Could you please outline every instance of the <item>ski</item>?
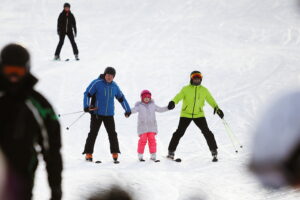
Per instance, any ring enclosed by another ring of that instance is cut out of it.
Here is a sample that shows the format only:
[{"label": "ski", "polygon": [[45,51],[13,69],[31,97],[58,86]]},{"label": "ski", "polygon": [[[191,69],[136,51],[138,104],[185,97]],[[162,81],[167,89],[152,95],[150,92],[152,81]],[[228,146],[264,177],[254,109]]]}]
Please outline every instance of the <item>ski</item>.
[{"label": "ski", "polygon": [[143,159],[139,159],[140,162],[145,162],[145,160]]},{"label": "ski", "polygon": [[212,162],[217,162],[218,161],[217,156],[213,156]]},{"label": "ski", "polygon": [[117,160],[112,162],[114,162],[114,164],[118,164],[121,163]]},{"label": "ski", "polygon": [[103,163],[99,160],[95,161],[96,165],[97,164]]},{"label": "ski", "polygon": [[154,162],[160,162],[160,160],[156,160],[150,159]]},{"label": "ski", "polygon": [[[68,58],[64,60],[67,62],[72,60]],[[75,61],[79,61],[80,59],[79,58],[75,58]]]},{"label": "ski", "polygon": [[181,162],[183,160],[180,158],[175,158],[177,159],[171,158],[167,156],[167,159],[177,162]]}]

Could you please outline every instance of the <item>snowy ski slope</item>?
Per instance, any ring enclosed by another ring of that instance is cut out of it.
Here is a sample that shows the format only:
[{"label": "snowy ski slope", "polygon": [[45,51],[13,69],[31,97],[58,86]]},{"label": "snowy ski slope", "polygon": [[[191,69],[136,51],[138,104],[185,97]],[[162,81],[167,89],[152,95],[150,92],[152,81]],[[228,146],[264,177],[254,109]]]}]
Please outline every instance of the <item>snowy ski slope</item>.
[{"label": "snowy ski slope", "polygon": [[[179,144],[176,155],[184,160],[180,164],[164,159],[171,136],[177,127],[181,104],[171,111],[157,115],[159,130],[157,138],[159,163],[150,162],[147,148],[145,153],[146,163],[138,163],[136,152],[138,138],[136,133],[137,115],[132,115],[128,120],[124,117],[122,108],[116,101],[116,113],[115,117],[121,152],[119,165],[113,164],[109,150],[108,138],[104,126],[100,130],[95,147],[94,159],[100,159],[103,163],[98,165],[84,162],[82,153],[86,137],[89,130],[89,115],[85,116],[67,131],[66,129],[79,115],[61,117],[63,147],[62,152],[64,161],[63,184],[64,199],[69,200],[85,199],[94,190],[105,190],[112,184],[118,184],[130,191],[139,200],[181,200],[194,199],[217,200],[292,200],[300,198],[300,192],[289,188],[277,191],[263,189],[256,179],[247,170],[248,160],[251,154],[251,143],[254,129],[264,109],[279,95],[300,87],[300,0],[160,0],[70,0],[71,8],[77,21],[78,35],[76,40],[79,50],[80,61],[56,62],[52,61],[58,40],[56,29],[57,18],[62,9],[64,1],[58,0],[1,0],[0,15],[0,48],[10,42],[18,42],[28,47],[32,55],[32,71],[40,80],[36,88],[50,100],[59,114],[82,110],[83,92],[90,82],[103,72],[106,66],[114,66],[118,72],[115,79],[132,107],[137,100],[142,89],[149,89],[158,105],[165,106],[189,80],[189,73],[194,70],[200,70],[204,76],[202,84],[209,89],[225,114],[225,118],[245,148],[236,154],[220,119],[212,114],[213,110],[207,104],[205,110],[208,123],[216,138],[219,148],[219,162],[211,163],[211,156],[203,136],[193,123]],[[34,195],[36,200],[48,199],[49,193],[44,166],[41,162],[36,175],[36,185]],[[64,59],[73,57],[70,43],[67,37],[60,56]]]}]

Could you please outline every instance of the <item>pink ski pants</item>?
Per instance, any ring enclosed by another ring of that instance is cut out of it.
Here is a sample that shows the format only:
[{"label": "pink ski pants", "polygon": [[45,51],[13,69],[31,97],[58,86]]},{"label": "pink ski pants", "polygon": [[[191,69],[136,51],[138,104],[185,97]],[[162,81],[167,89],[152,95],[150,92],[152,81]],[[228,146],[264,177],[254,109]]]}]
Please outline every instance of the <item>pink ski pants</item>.
[{"label": "pink ski pants", "polygon": [[137,150],[139,154],[143,154],[144,152],[145,147],[147,143],[147,139],[148,140],[149,150],[151,154],[154,153],[156,153],[156,141],[155,137],[156,133],[152,132],[147,132],[149,133],[144,133],[139,136],[140,138],[138,142],[138,150]]}]

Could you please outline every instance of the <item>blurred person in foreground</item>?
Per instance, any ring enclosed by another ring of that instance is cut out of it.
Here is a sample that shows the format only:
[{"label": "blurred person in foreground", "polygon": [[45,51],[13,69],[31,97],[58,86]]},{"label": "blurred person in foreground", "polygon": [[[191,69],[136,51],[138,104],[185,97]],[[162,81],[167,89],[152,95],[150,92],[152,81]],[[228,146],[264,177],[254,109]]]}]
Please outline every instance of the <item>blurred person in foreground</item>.
[{"label": "blurred person in foreground", "polygon": [[0,146],[7,161],[9,171],[13,172],[14,177],[17,179],[18,186],[11,191],[18,196],[13,199],[28,200],[32,198],[32,190],[34,183],[34,177],[38,162],[38,153],[41,152],[46,163],[46,169],[48,173],[48,180],[51,190],[51,200],[60,200],[62,195],[61,186],[62,159],[60,152],[61,145],[60,130],[60,125],[54,112],[51,106],[45,98],[33,88],[38,81],[30,72],[30,56],[28,51],[20,45],[16,44],[9,44],[2,49],[0,56]]},{"label": "blurred person in foreground", "polygon": [[253,141],[252,156],[250,162],[250,169],[266,187],[277,188],[287,186],[300,187],[300,90],[281,97],[274,103],[273,103],[265,113],[255,131],[255,137]]},{"label": "blurred person in foreground", "polygon": [[118,186],[113,185],[108,189],[109,190],[96,192],[90,196],[87,200],[134,200],[132,196],[129,192]]}]

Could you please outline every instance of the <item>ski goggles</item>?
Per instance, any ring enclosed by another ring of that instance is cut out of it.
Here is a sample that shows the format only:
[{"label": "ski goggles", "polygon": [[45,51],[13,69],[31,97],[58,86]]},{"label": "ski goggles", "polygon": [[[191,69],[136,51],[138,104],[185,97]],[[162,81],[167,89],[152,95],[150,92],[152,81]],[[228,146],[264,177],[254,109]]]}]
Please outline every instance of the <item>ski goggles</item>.
[{"label": "ski goggles", "polygon": [[145,98],[150,98],[151,100],[151,94],[150,93],[146,93],[142,95],[143,100]]},{"label": "ski goggles", "polygon": [[25,76],[25,75],[27,72],[26,68],[21,66],[15,66],[7,65],[3,67],[3,74],[7,76],[15,75],[17,76],[21,76],[19,77]]},{"label": "ski goggles", "polygon": [[203,77],[201,73],[195,73],[191,75],[191,79],[193,79],[197,78],[202,79],[202,77]]}]

